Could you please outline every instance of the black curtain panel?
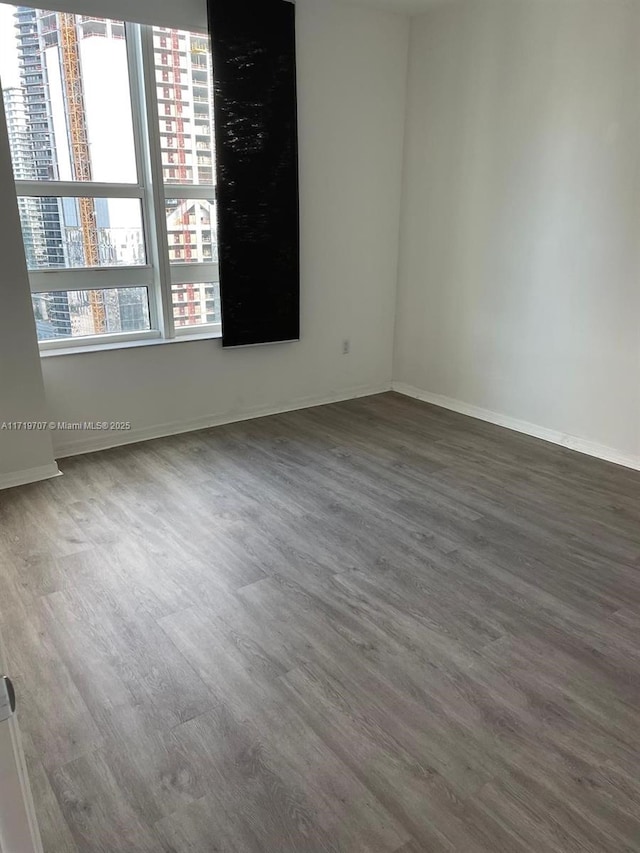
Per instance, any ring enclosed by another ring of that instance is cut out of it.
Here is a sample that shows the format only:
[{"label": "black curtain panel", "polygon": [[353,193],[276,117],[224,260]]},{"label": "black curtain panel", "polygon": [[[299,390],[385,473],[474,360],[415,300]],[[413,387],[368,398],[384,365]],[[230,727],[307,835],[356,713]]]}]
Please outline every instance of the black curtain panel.
[{"label": "black curtain panel", "polygon": [[285,0],[208,0],[214,71],[214,101],[217,183],[217,206],[223,345],[227,347],[299,339],[299,222],[295,43],[295,5]]}]

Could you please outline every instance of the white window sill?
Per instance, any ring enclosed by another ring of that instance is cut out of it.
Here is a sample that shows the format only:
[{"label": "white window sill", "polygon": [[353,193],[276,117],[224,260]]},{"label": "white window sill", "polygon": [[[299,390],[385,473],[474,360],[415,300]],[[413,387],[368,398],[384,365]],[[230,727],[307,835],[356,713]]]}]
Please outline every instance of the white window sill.
[{"label": "white window sill", "polygon": [[125,341],[79,345],[60,348],[42,349],[39,354],[43,358],[90,353],[172,344],[221,339],[222,335],[220,330],[184,335],[180,335],[173,338],[162,338],[134,339]]}]

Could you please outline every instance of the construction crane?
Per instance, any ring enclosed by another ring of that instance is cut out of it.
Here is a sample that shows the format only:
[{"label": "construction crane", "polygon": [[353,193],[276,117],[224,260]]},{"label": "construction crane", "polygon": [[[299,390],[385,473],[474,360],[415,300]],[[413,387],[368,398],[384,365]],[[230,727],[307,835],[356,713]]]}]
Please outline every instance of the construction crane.
[{"label": "construction crane", "polygon": [[[85,182],[92,181],[90,154],[86,124],[77,29],[74,14],[58,12],[63,77],[67,108],[72,167],[75,180]],[[99,266],[99,241],[94,198],[80,197],[78,201],[82,240],[86,264],[90,267]],[[105,308],[101,292],[92,289],[88,292],[95,333],[99,334],[107,331]]]}]

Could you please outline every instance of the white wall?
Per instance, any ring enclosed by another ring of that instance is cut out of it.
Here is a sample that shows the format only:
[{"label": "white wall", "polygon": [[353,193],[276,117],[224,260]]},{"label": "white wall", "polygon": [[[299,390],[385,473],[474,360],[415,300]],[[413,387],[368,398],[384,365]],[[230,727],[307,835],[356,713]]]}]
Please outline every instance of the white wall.
[{"label": "white wall", "polygon": [[[6,134],[0,134],[0,187],[7,188],[2,194],[2,213],[0,223],[0,488],[53,476],[58,472],[53,458],[50,434],[46,431],[1,428],[9,422],[41,421],[47,418],[35,327],[30,301],[26,268],[8,144]],[[4,105],[0,96],[0,128],[5,126]]]},{"label": "white wall", "polygon": [[[297,0],[298,30],[302,261],[302,340],[298,343],[223,352],[219,342],[175,343],[91,354],[47,357],[42,361],[48,406],[46,417],[61,421],[131,420],[131,434],[61,432],[53,436],[56,455],[386,388],[392,380],[393,316],[397,308],[393,379],[396,387],[546,434],[574,437],[587,450],[640,464],[640,120],[640,4],[629,0],[451,0],[412,20],[404,170],[401,182],[408,19],[327,0]],[[15,233],[6,233],[2,284],[20,304],[1,339],[3,375],[10,358],[21,364],[0,396],[3,409],[18,395],[40,400],[31,321],[25,313],[23,270],[17,257]],[[3,455],[12,465],[47,456],[46,440],[0,437],[0,473]],[[402,234],[397,306],[395,296],[399,220]],[[351,354],[342,356],[344,338],[351,340]],[[0,185],[9,185],[5,163]]]},{"label": "white wall", "polygon": [[640,4],[630,0],[453,0],[412,20],[394,381],[425,397],[443,396],[447,405],[474,406],[578,438],[614,451],[608,455],[640,464],[640,126]]},{"label": "white wall", "polygon": [[[57,421],[131,421],[134,430],[130,434],[58,433],[53,436],[56,455],[232,419],[250,414],[390,388],[391,379],[409,20],[398,15],[330,2],[299,0],[297,7],[301,229],[301,341],[225,352],[218,341],[167,344],[99,353],[45,357],[42,361],[50,417]],[[349,338],[351,354],[342,356],[342,340]]]}]

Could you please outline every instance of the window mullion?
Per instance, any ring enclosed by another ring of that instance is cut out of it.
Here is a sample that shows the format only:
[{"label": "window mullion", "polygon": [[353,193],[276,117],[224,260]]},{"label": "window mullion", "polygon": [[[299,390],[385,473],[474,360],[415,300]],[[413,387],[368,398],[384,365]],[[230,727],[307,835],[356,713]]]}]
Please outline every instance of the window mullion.
[{"label": "window mullion", "polygon": [[118,289],[137,287],[143,287],[149,290],[152,270],[149,266],[125,267],[98,267],[42,270],[29,270],[30,289],[34,293],[45,293],[59,291]]},{"label": "window mullion", "polygon": [[126,184],[74,181],[15,180],[16,194],[21,196],[69,198],[89,197],[94,198],[141,198],[143,194],[142,186],[134,184]]},{"label": "window mullion", "polygon": [[178,198],[199,199],[215,201],[216,195],[216,188],[214,185],[194,184],[183,184],[167,183],[164,187],[165,198]]},{"label": "window mullion", "polygon": [[175,263],[171,264],[171,276],[172,284],[184,284],[204,282],[218,283],[219,279],[218,264],[211,262],[203,262],[201,263]]},{"label": "window mullion", "polygon": [[148,245],[156,275],[156,293],[159,297],[154,300],[158,325],[167,339],[175,337],[171,291],[171,283],[162,170],[162,162],[155,82],[152,27],[144,25],[127,25],[138,36],[130,39],[132,46],[130,64],[133,87],[135,79],[134,106],[134,121],[138,121],[140,145],[141,165],[145,177],[147,224],[149,235]]}]

